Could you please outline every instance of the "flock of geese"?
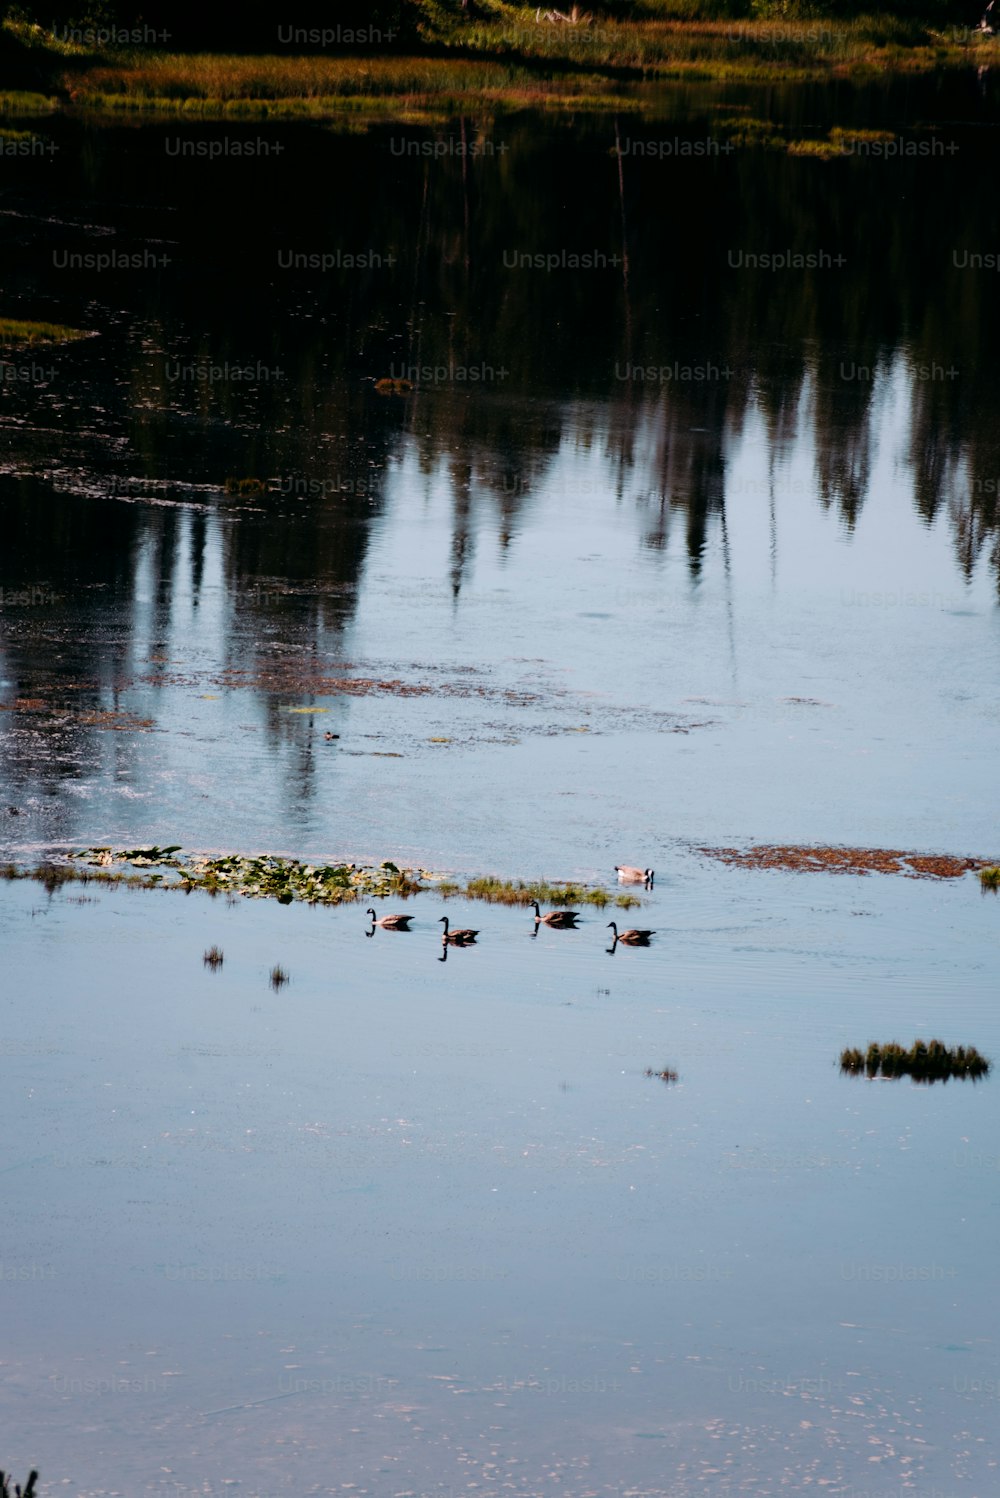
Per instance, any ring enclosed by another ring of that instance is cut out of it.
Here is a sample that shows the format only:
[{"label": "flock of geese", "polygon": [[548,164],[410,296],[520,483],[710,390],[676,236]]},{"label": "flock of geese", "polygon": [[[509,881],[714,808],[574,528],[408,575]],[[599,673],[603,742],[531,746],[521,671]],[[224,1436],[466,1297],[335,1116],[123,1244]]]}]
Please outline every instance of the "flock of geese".
[{"label": "flock of geese", "polygon": [[[575,930],[579,912],[571,910],[554,910],[542,914],[537,900],[532,902],[536,935],[542,925],[559,930]],[[442,942],[442,961],[446,959],[449,946],[465,947],[475,944],[480,930],[468,928],[451,928],[449,917],[443,916],[439,921],[443,925]],[[612,947],[607,950],[613,952],[619,942],[634,946],[648,946],[656,930],[636,928],[619,931],[615,922],[611,921],[607,924],[613,933]],[[373,908],[368,908],[367,913],[373,923],[366,936],[373,936],[377,927],[392,931],[408,931],[414,918],[407,914],[390,914],[379,917]],[[651,868],[641,869],[628,866],[614,866],[619,879],[623,883],[642,883],[648,889],[653,887],[654,872]]]}]

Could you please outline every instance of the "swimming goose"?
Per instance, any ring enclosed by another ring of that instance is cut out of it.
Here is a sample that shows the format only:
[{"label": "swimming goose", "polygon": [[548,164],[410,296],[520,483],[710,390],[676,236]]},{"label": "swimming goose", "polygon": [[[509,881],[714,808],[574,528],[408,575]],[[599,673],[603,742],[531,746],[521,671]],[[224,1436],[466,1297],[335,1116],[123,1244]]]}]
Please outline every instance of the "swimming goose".
[{"label": "swimming goose", "polygon": [[652,885],[654,878],[654,870],[650,868],[643,869],[627,866],[615,866],[615,871],[620,881],[627,882],[642,882]]},{"label": "swimming goose", "polygon": [[449,924],[449,918],[445,916],[440,918],[444,925],[444,930],[442,936],[443,943],[448,944],[466,945],[475,942],[479,931],[467,928],[458,928],[452,931]]},{"label": "swimming goose", "polygon": [[374,909],[369,908],[366,913],[372,918],[373,924],[389,930],[407,930],[414,917],[404,914],[392,914],[381,917],[377,917]]},{"label": "swimming goose", "polygon": [[578,918],[578,912],[566,910],[554,910],[542,915],[537,901],[532,901],[536,924],[543,923],[557,929],[573,929]]},{"label": "swimming goose", "polygon": [[629,929],[619,933],[615,921],[607,923],[614,933],[614,941],[632,944],[648,944],[651,937],[656,931],[647,929]]}]

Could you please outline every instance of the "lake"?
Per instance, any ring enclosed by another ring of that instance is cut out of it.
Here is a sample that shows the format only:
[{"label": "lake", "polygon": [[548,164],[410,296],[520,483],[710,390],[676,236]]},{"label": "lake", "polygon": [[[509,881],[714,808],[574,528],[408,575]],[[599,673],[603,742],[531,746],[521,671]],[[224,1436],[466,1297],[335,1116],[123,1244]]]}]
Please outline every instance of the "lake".
[{"label": "lake", "polygon": [[[994,791],[1000,678],[1000,455],[994,78],[973,74],[815,87],[674,86],[624,92],[622,111],[451,118],[437,127],[111,120],[81,113],[32,123],[53,149],[3,162],[4,317],[50,321],[95,334],[66,344],[4,347],[0,372],[0,853],[23,864],[99,843],[381,862],[451,874],[613,883],[616,863],[657,868],[638,910],[586,910],[578,932],[534,931],[530,912],[419,894],[412,933],[366,932],[362,911],[90,887],[0,884],[3,1240],[0,1262],[2,1466],[54,1493],[686,1498],[816,1491],[859,1498],[989,1498],[996,1491],[998,1143],[995,1079],[924,1086],[840,1075],[841,1048],[935,1036],[1000,1059],[995,983],[998,903],[976,880],[751,870],[720,864],[704,848],[820,843],[1000,858]],[[610,917],[657,930],[649,948],[607,950]],[[482,935],[440,962],[440,913]],[[832,159],[767,146],[842,131]]]}]

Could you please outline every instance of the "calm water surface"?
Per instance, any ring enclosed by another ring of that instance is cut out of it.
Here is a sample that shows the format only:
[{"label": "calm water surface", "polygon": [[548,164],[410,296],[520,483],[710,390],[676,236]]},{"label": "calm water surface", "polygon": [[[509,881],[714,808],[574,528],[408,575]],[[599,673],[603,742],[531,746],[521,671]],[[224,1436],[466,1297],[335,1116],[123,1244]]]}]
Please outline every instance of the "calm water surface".
[{"label": "calm water surface", "polygon": [[[221,162],[179,157],[176,139],[217,140],[237,128],[54,122],[52,159],[9,162],[0,198],[5,316],[59,320],[100,335],[43,354],[6,351],[0,421],[0,844],[14,858],[96,842],[381,859],[465,872],[605,879],[622,859],[659,869],[639,917],[659,932],[650,950],[607,952],[603,917],[535,939],[520,912],[450,905],[483,939],[440,964],[436,898],[421,896],[412,935],[364,937],[359,915],[160,895],[5,888],[1,899],[4,1207],[0,1396],[8,1466],[40,1465],[51,1492],[664,1495],[808,1492],[989,1498],[996,1490],[996,1083],[926,1087],[841,1079],[841,1046],[935,1034],[1000,1059],[995,1003],[997,903],[966,881],[741,874],[706,865],[692,850],[708,842],[817,841],[996,856],[999,454],[996,278],[971,259],[1000,251],[995,197],[984,187],[995,152],[998,100],[989,76],[857,90],[671,90],[643,123],[613,119],[454,121],[435,138],[490,143],[475,160],[405,153],[420,131],[260,127],[280,156]],[[741,112],[805,135],[851,125],[928,147],[923,154],[816,161],[746,149],[683,154]],[[604,256],[594,270],[536,269],[519,255]],[[107,272],[69,259],[116,248],[143,267]],[[213,941],[227,953],[218,975],[200,963]],[[266,982],[276,961],[293,974],[279,995]]]}]

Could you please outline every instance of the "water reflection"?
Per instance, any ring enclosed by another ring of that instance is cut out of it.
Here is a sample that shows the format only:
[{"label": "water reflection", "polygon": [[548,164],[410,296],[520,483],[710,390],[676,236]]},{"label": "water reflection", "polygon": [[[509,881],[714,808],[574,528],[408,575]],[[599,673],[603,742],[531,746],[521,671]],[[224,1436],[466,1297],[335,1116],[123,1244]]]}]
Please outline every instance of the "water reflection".
[{"label": "water reflection", "polygon": [[[98,338],[46,352],[43,374],[4,379],[0,417],[9,441],[0,469],[1,699],[18,728],[45,729],[50,791],[93,774],[124,776],[133,751],[91,716],[123,711],[126,691],[192,687],[202,702],[233,686],[251,686],[264,710],[258,728],[271,753],[286,756],[288,816],[317,794],[315,720],[305,711],[351,675],[350,644],[384,529],[428,513],[455,611],[487,548],[518,591],[530,575],[526,547],[549,546],[555,561],[601,506],[613,511],[625,548],[602,564],[628,609],[630,549],[669,571],[677,544],[694,587],[720,566],[732,684],[736,685],[736,573],[763,530],[772,589],[781,596],[783,558],[794,558],[778,516],[784,494],[818,516],[809,545],[830,546],[817,521],[828,510],[849,537],[874,501],[885,465],[928,530],[943,519],[961,575],[970,581],[984,563],[1000,578],[997,317],[990,276],[979,267],[994,230],[993,207],[980,187],[994,100],[955,79],[836,93],[785,89],[771,101],[784,118],[881,127],[939,120],[962,146],[951,158],[815,162],[746,149],[694,158],[636,151],[660,127],[599,118],[456,123],[510,148],[501,155],[420,157],[399,153],[400,126],[348,137],[307,126],[280,126],[281,165],[207,162],[168,153],[166,130],[61,126],[61,151],[45,170],[14,160],[0,215],[8,252],[7,311],[101,330]],[[671,132],[701,137],[733,99],[711,89],[663,91]],[[63,269],[67,256],[103,242],[164,256],[169,263],[116,276]],[[13,781],[34,780],[39,733],[6,732]],[[543,639],[562,618],[568,597],[558,578],[531,606]],[[892,569],[899,519],[878,521],[884,566]],[[575,617],[608,617],[605,597]],[[5,370],[34,362],[6,350]]]}]

